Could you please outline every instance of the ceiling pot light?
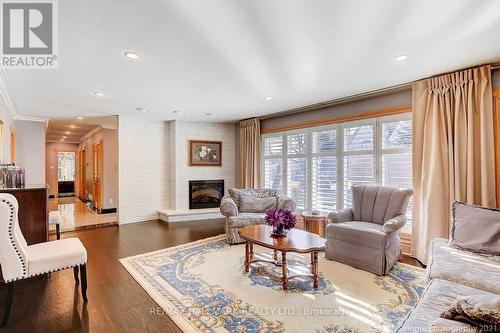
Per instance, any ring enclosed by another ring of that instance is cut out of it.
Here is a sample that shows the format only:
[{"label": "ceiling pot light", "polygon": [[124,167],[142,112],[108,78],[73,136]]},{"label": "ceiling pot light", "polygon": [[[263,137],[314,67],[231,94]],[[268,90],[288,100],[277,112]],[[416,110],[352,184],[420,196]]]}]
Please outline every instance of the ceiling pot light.
[{"label": "ceiling pot light", "polygon": [[70,134],[72,134],[68,131],[63,132],[68,135]]},{"label": "ceiling pot light", "polygon": [[265,100],[271,100],[274,98],[272,96],[269,96],[265,97]]},{"label": "ceiling pot light", "polygon": [[60,141],[64,141],[64,138],[61,138]]},{"label": "ceiling pot light", "polygon": [[183,111],[178,110],[174,110],[173,113],[177,115],[185,115],[185,112]]},{"label": "ceiling pot light", "polygon": [[140,58],[140,54],[136,52],[130,51],[126,51],[123,53],[126,58],[133,60],[138,60]]},{"label": "ceiling pot light", "polygon": [[71,128],[73,129],[77,127],[73,124],[71,124],[70,127]]},{"label": "ceiling pot light", "polygon": [[96,91],[97,92],[93,92],[93,95],[97,97],[104,97],[105,95],[105,93],[104,92]]},{"label": "ceiling pot light", "polygon": [[213,113],[206,113],[205,115],[208,117],[213,117],[216,115]]},{"label": "ceiling pot light", "polygon": [[402,62],[407,60],[409,57],[409,55],[401,55],[397,56],[395,59],[394,57],[394,61],[398,62]]},{"label": "ceiling pot light", "polygon": [[84,118],[80,116],[79,116],[75,119],[79,120],[83,120]]},{"label": "ceiling pot light", "polygon": [[136,110],[144,113],[150,112],[150,110],[139,107],[137,107]]}]

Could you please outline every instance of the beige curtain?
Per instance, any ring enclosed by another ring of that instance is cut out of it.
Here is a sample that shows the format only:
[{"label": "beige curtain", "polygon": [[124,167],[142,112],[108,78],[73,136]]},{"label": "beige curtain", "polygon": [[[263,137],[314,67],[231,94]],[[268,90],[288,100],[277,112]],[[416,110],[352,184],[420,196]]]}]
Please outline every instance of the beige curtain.
[{"label": "beige curtain", "polygon": [[414,201],[412,240],[412,255],[426,264],[429,244],[434,237],[448,237],[450,228],[450,207],[452,202],[456,200],[488,207],[496,207],[494,155],[494,143],[491,78],[490,66],[483,66],[416,82],[413,86],[413,167]]},{"label": "beige curtain", "polygon": [[240,164],[241,184],[242,188],[246,188],[251,189],[260,187],[260,172],[261,150],[260,119],[256,118],[245,120],[240,122]]}]

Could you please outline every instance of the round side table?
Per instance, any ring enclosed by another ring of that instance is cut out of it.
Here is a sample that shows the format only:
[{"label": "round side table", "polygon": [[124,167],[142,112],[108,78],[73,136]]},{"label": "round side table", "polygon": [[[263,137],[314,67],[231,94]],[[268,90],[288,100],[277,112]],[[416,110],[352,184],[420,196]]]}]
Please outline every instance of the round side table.
[{"label": "round side table", "polygon": [[326,222],[328,214],[320,211],[318,215],[313,215],[311,211],[305,211],[301,213],[304,223],[304,228],[306,231],[320,235],[321,237],[325,237],[326,226]]}]

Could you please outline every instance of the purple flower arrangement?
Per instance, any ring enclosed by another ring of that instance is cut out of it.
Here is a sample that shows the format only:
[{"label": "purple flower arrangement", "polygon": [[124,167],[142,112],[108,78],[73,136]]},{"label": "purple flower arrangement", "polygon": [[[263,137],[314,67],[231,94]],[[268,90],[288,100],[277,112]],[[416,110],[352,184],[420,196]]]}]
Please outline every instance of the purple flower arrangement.
[{"label": "purple flower arrangement", "polygon": [[266,223],[273,228],[272,235],[279,236],[285,236],[287,231],[295,227],[296,223],[296,215],[289,210],[283,209],[271,209],[266,212],[265,219]]}]

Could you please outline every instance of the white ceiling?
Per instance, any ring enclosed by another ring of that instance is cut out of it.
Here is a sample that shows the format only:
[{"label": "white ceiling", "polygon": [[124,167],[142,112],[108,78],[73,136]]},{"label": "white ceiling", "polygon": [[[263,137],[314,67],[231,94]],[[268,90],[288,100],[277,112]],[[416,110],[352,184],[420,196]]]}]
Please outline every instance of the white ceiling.
[{"label": "white ceiling", "polygon": [[[407,82],[439,73],[474,65],[500,61],[500,0],[446,0],[405,1],[395,0],[371,1],[244,0],[183,1],[76,0],[59,2],[59,68],[55,70],[5,70],[21,116],[63,118],[126,114],[168,120],[173,118],[200,121],[229,121],[272,113]],[[137,50],[143,55],[140,61],[131,61],[122,56],[124,50]],[[400,54],[409,54],[410,58],[405,63],[396,63],[392,60]],[[92,95],[92,91],[104,91],[107,95],[101,99]],[[150,113],[137,112],[136,107],[151,109]],[[173,110],[185,111],[186,115],[174,115]],[[217,115],[207,118],[207,112]]]}]

